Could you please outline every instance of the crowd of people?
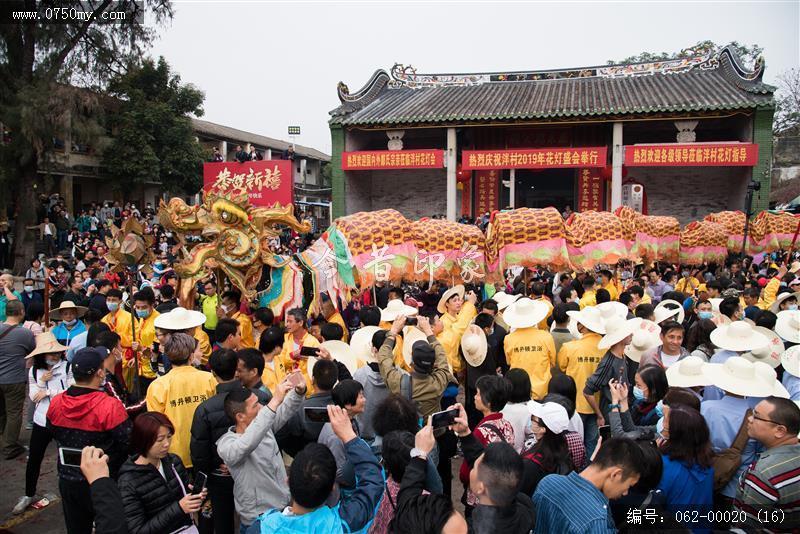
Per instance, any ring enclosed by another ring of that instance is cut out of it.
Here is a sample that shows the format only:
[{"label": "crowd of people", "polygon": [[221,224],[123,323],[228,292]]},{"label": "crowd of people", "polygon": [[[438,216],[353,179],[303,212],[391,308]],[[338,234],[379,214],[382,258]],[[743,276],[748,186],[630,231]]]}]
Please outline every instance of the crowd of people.
[{"label": "crowd of people", "polygon": [[[702,532],[725,529],[789,532],[800,529],[800,262],[790,257],[732,258],[723,265],[619,265],[577,274],[513,268],[502,283],[469,285],[379,283],[337,303],[324,294],[319,315],[297,307],[277,316],[211,275],[196,286],[192,309],[177,299],[179,281],[172,267],[175,237],[162,232],[151,209],[109,205],[86,210],[78,216],[82,231],[40,230],[53,239],[53,260],[34,258],[19,293],[10,274],[0,276],[0,389],[4,458],[28,454],[25,485],[14,514],[40,503],[37,484],[45,455],[58,454],[58,484],[68,533],[112,533],[431,532],[609,532],[642,528]],[[140,217],[157,236],[158,258],[151,278],[135,280],[135,287],[106,269],[101,235],[118,215]],[[56,200],[41,224],[64,215]],[[23,423],[32,428],[28,447],[19,442]],[[304,236],[287,236],[280,246],[290,247]]]}]

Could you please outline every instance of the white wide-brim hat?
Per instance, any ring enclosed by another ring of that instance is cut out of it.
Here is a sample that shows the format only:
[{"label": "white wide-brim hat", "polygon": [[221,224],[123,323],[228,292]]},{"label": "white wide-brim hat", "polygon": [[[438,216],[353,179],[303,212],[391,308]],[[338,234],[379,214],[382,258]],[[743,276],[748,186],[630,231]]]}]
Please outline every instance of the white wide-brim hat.
[{"label": "white wide-brim hat", "polygon": [[714,297],[716,298],[712,298],[708,299],[712,306],[712,311],[719,312],[719,307],[723,299],[724,298]]},{"label": "white wide-brim hat", "polygon": [[629,320],[624,319],[617,316],[613,316],[605,322],[605,327],[606,333],[598,344],[598,349],[607,349],[620,342],[632,335],[634,331],[639,325],[642,319],[636,318]]},{"label": "white wide-brim hat", "polygon": [[702,358],[695,356],[688,356],[669,367],[666,371],[666,375],[669,387],[682,387],[687,388],[711,385],[711,381],[703,371],[707,363]]},{"label": "white wide-brim hat", "polygon": [[[576,320],[568,315],[569,320],[567,328],[574,339],[580,339],[582,336],[577,328],[577,324]],[[553,321],[550,327],[551,332],[557,328],[557,325],[555,321]]]},{"label": "white wide-brim hat", "polygon": [[67,310],[72,310],[76,312],[76,317],[83,317],[87,313],[88,309],[87,307],[77,305],[73,302],[69,300],[63,300],[58,308],[54,309],[50,312],[50,319],[61,320],[61,312]]},{"label": "white wide-brim hat", "polygon": [[412,365],[412,351],[414,343],[418,341],[425,341],[427,344],[427,337],[419,328],[412,326],[404,328],[402,353],[404,360],[410,368]]},{"label": "white wide-brim hat", "polygon": [[176,307],[176,308],[155,318],[154,325],[156,328],[173,331],[190,329],[204,324],[206,320],[206,316],[201,312],[192,310],[188,310],[182,307]]},{"label": "white wide-brim hat", "polygon": [[656,323],[642,318],[633,331],[633,335],[631,343],[625,347],[625,355],[633,361],[639,362],[643,354],[648,351],[661,345],[661,339],[660,337],[661,329]]},{"label": "white wide-brim hat", "polygon": [[616,301],[608,301],[595,306],[601,311],[601,314],[605,317],[609,317],[608,313],[610,313],[623,319],[627,319],[629,311],[628,307],[620,302]]},{"label": "white wide-brim hat", "polygon": [[777,319],[774,331],[785,341],[793,343],[800,343],[800,310],[785,310],[777,313]]},{"label": "white wide-brim hat", "polygon": [[778,382],[775,370],[767,364],[760,362],[753,362],[738,356],[728,358],[723,364],[708,363],[703,367],[703,372],[712,384],[727,392],[747,397],[766,397],[772,395],[784,398],[789,398],[788,391]]},{"label": "white wide-brim hat", "polygon": [[477,367],[481,365],[485,360],[488,348],[488,345],[485,333],[481,328],[474,324],[468,327],[461,339],[461,348],[465,359],[470,366]]},{"label": "white wide-brim hat", "polygon": [[459,295],[463,299],[465,292],[465,287],[460,284],[449,289],[443,294],[438,303],[437,307],[437,311],[441,314],[447,313],[445,305],[447,301],[455,295]]},{"label": "white wide-brim hat", "polygon": [[351,354],[356,358],[368,363],[377,363],[377,360],[372,352],[372,341],[374,334],[381,329],[376,326],[365,326],[355,331],[351,336],[349,344],[351,350]]},{"label": "white wide-brim hat", "polygon": [[770,307],[769,310],[770,311],[777,314],[780,310],[779,309],[780,304],[786,300],[790,298],[795,298],[800,303],[800,292],[785,292],[778,295],[775,300]]},{"label": "white wide-brim hat", "polygon": [[710,341],[716,346],[722,349],[737,352],[746,352],[761,349],[769,343],[769,338],[763,334],[755,330],[755,327],[743,321],[735,321],[728,324],[720,325],[710,333]]},{"label": "white wide-brim hat", "polygon": [[579,311],[568,311],[567,313],[571,320],[581,324],[589,330],[595,333],[603,335],[606,333],[602,313],[595,306],[589,306]]},{"label": "white wide-brim hat", "polygon": [[339,340],[328,340],[320,344],[320,347],[327,348],[333,359],[344,364],[347,368],[351,375],[357,370],[357,362],[348,344]]},{"label": "white wide-brim hat", "polygon": [[535,326],[547,317],[549,310],[547,304],[542,301],[537,300],[535,301],[524,296],[512,304],[503,312],[503,317],[507,325],[512,328],[526,328]]},{"label": "white wide-brim hat", "polygon": [[394,299],[387,304],[387,307],[381,310],[381,322],[393,322],[398,316],[402,315],[406,317],[417,315],[419,309],[414,307],[405,305],[402,300]]},{"label": "white wide-brim hat", "polygon": [[796,377],[800,377],[800,345],[795,345],[785,350],[781,355],[781,362],[785,371]]},{"label": "white wide-brim hat", "polygon": [[[685,316],[685,311],[682,305],[674,300],[668,299],[660,302],[655,308],[654,315],[655,313],[655,322],[658,324],[668,319],[672,318],[679,323],[683,323]],[[670,308],[668,305],[675,306]]]},{"label": "white wide-brim hat", "polygon": [[502,311],[519,299],[522,295],[510,295],[502,291],[494,294],[490,299],[493,300],[497,303],[499,311]]},{"label": "white wide-brim hat", "polygon": [[763,362],[774,368],[781,364],[781,355],[784,351],[784,344],[780,337],[772,331],[764,327],[756,326],[753,328],[768,338],[769,342],[763,347],[746,352],[741,356],[752,362]]}]

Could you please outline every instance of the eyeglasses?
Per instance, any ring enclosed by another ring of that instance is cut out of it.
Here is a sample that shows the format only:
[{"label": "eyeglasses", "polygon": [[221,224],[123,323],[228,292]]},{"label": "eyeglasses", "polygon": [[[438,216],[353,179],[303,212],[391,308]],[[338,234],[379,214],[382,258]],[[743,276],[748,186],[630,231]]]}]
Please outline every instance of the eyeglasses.
[{"label": "eyeglasses", "polygon": [[757,420],[769,423],[776,425],[785,426],[783,423],[778,422],[768,419],[761,417],[754,413],[752,413],[751,416],[754,420]]}]

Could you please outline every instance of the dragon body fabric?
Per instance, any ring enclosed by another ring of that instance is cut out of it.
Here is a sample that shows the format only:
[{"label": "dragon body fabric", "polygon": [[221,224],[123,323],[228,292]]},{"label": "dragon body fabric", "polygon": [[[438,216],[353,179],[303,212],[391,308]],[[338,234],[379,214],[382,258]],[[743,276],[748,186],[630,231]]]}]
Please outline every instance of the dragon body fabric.
[{"label": "dragon body fabric", "polygon": [[[494,213],[485,236],[476,226],[434,219],[411,221],[393,209],[357,213],[337,219],[309,248],[291,257],[273,254],[269,244],[279,236],[283,224],[299,232],[309,232],[309,225],[296,220],[292,206],[252,207],[246,198],[207,194],[202,204],[193,207],[176,197],[158,207],[161,224],[175,232],[182,246],[182,258],[174,267],[181,280],[179,295],[184,306],[192,307],[195,283],[210,272],[221,271],[248,300],[258,297],[259,306],[269,307],[279,316],[291,307],[307,307],[312,314],[319,310],[320,295],[325,292],[337,307],[349,301],[354,291],[372,286],[377,280],[412,281],[440,280],[448,284],[499,280],[506,268],[547,266],[552,269],[587,270],[626,259],[647,263],[662,261],[694,264],[723,261],[728,253],[739,250],[744,216],[739,212],[720,212],[681,228],[676,218],[646,216],[624,207],[614,212],[589,212],[576,214],[565,222],[555,208],[536,209],[522,208]],[[752,254],[790,248],[800,218],[787,213],[761,212],[750,224],[748,252]],[[116,236],[115,249],[120,261],[134,255],[138,257],[147,245],[135,228],[127,228]]]}]

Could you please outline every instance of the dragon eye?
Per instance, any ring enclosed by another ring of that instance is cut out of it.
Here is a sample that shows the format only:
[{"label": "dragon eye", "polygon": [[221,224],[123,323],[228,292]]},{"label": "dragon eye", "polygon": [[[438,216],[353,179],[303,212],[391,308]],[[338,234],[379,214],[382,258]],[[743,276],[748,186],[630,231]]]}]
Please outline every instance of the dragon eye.
[{"label": "dragon eye", "polygon": [[234,223],[238,221],[238,216],[228,211],[223,210],[222,212],[221,210],[220,216],[223,222],[230,224]]}]

